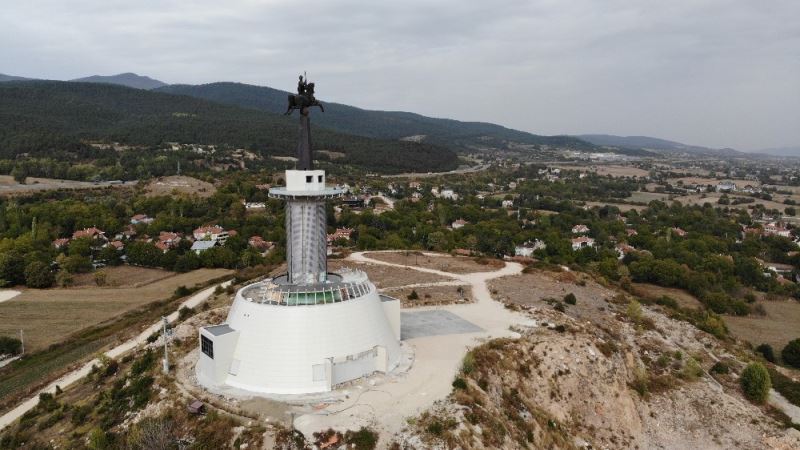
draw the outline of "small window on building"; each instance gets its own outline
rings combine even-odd
[[[313,180],[313,176],[309,175],[310,176],[306,176],[306,181],[307,183],[311,183]]]
[[[323,177],[324,176],[320,175],[318,177],[318,182],[321,183],[323,182]]]
[[[213,341],[212,341],[205,336],[201,335],[201,351],[205,354],[212,359],[214,358],[213,349]]]

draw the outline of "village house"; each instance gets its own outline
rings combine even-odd
[[[572,246],[573,252],[584,248],[590,247],[594,247],[594,239],[584,236],[580,236],[572,239]]]
[[[717,192],[736,192],[737,188],[736,184],[732,181],[726,180],[727,181],[722,181],[717,184],[716,188]]]
[[[589,232],[590,231],[589,227],[583,224],[579,224],[572,227],[572,234],[585,234]]]
[[[178,233],[165,231],[161,231],[159,234],[158,242],[163,245],[166,249],[171,249],[177,247],[182,238]]]
[[[670,230],[673,235],[680,237],[685,237],[688,233],[684,230],[678,227],[672,227]]]
[[[334,233],[327,235],[327,241],[329,245],[340,239],[345,239],[343,240],[349,241],[354,230],[351,228],[337,228]]]
[[[251,237],[248,241],[248,245],[262,252],[270,251],[274,246],[274,242],[264,240],[261,236],[255,236]]]
[[[75,231],[73,234],[72,239],[89,238],[93,240],[99,240],[106,241],[108,240],[105,235],[105,232],[95,227],[91,227]]]
[[[762,236],[772,236],[791,237],[791,231],[782,224],[775,222],[771,222],[763,226]]]
[[[459,195],[456,193],[451,189],[443,189],[441,192],[441,198],[457,201],[459,199]]]
[[[224,244],[229,236],[229,233],[227,232],[221,227],[217,225],[212,226],[203,226],[196,229],[193,232],[194,239],[197,241],[208,240],[215,241]]]
[[[514,200],[504,200],[501,202],[501,206],[504,208],[512,208],[514,204],[513,201]]]
[[[526,257],[532,257],[536,250],[545,249],[546,245],[542,240],[537,239],[532,242],[529,241],[521,245],[515,246],[515,256]]]
[[[55,249],[60,249],[66,247],[70,241],[70,239],[68,238],[60,238],[55,240],[54,240],[52,244]]]
[[[459,219],[452,222],[451,227],[453,229],[459,229],[464,227],[464,226],[470,222],[468,222],[462,219]]]
[[[145,224],[151,224],[154,220],[154,219],[145,214],[137,214],[130,218],[130,224],[134,225]]]

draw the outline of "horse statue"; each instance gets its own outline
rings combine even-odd
[[[308,108],[316,106],[320,108],[323,113],[324,111],[324,107],[314,96],[314,83],[308,83],[306,78],[302,75],[299,77],[297,94],[288,94],[288,108],[284,115],[290,115],[294,109],[300,110],[302,115],[308,115]]]

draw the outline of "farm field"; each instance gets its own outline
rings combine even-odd
[[[562,165],[557,167],[563,170],[578,170],[588,172],[594,172],[601,176],[610,175],[614,177],[645,177],[649,175],[649,171],[639,168],[621,165],[592,165],[574,166]]]
[[[789,341],[800,337],[800,302],[793,300],[785,300],[781,301],[765,301],[759,302],[767,312],[766,316],[751,315],[743,317],[733,316],[723,316],[726,324],[731,332],[735,337],[749,342],[754,346],[767,343],[773,347],[777,356],[783,348]]]
[[[28,194],[42,191],[62,189],[96,189],[109,187],[128,188],[136,186],[137,181],[128,181],[123,184],[111,184],[108,182],[89,182],[69,180],[28,177],[25,184],[20,184],[14,180],[11,176],[5,175],[0,175],[0,195],[10,194]]]
[[[178,175],[159,178],[150,182],[145,188],[146,195],[151,196],[156,196],[169,195],[176,193],[190,195],[195,194],[201,197],[210,197],[217,191],[213,184],[194,178],[186,176],[176,176]]]
[[[487,264],[480,264],[475,259],[467,257],[456,257],[444,254],[437,254],[426,252],[370,252],[365,254],[366,257],[391,263],[404,265],[417,266],[443,271],[462,274],[476,272],[487,272],[496,270],[504,265],[501,261],[486,259]]]
[[[176,275],[176,273],[160,269],[139,267],[123,265],[124,266],[117,266],[107,267],[102,270],[106,273],[106,287],[138,287]],[[95,273],[86,273],[74,275],[74,284],[69,289],[85,287],[96,288]]]
[[[186,274],[176,274],[139,287],[86,287],[42,290],[26,289],[19,295],[8,301],[0,303],[0,335],[17,335],[20,329],[24,329],[26,350],[31,351],[41,350],[84,328],[104,322],[139,306],[170,297],[178,286],[189,287],[232,273],[224,269],[200,269]],[[133,273],[141,270],[147,276],[152,276],[152,270],[129,267],[121,273],[127,273],[134,279],[138,278]]]

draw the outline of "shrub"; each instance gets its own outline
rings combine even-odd
[[[775,356],[774,351],[771,345],[766,343],[764,343],[756,347],[755,351],[761,354],[767,362],[775,363]]]
[[[785,363],[791,366],[796,368],[800,368],[800,338],[791,341],[784,347],[781,353],[782,358]]]
[[[194,308],[189,308],[185,306],[184,306],[179,309],[179,315],[178,320],[182,321],[192,316],[195,312]]]
[[[9,355],[16,355],[21,353],[22,348],[22,343],[19,339],[11,337],[5,336],[0,336],[0,355],[4,354]]]
[[[467,385],[466,381],[462,378],[460,377],[456,377],[452,384],[453,388],[458,389],[464,390],[467,389]]]
[[[174,292],[173,297],[178,298],[184,297],[188,295],[192,292],[190,289],[185,286],[181,285],[182,286],[178,286]]]
[[[740,380],[742,388],[747,398],[754,402],[759,403],[765,402],[768,397],[771,386],[771,379],[768,371],[762,364],[756,362],[748,365],[742,373]]]
[[[412,290],[410,294],[407,295],[407,299],[410,300],[415,300],[419,299],[419,296],[416,290]]]
[[[655,303],[662,306],[665,306],[672,309],[676,309],[680,308],[676,300],[668,296],[665,295],[657,299]]]
[[[565,303],[571,305],[575,305],[577,301],[577,299],[574,293],[570,293],[566,295],[565,295],[564,299],[563,299]]]
[[[104,270],[99,270],[94,273],[94,280],[97,286],[105,286],[107,282],[107,272]]]
[[[684,379],[692,381],[697,379],[701,377],[704,373],[702,368],[696,359],[692,357],[689,357],[686,362],[681,372],[681,375]]]
[[[27,265],[24,272],[25,276],[25,282],[28,287],[43,289],[42,288],[50,288],[55,282],[55,276],[48,265],[40,261],[33,261]]]
[[[728,374],[729,372],[729,368],[728,364],[722,361],[719,361],[712,366],[710,370],[712,373],[719,374]]]
[[[473,352],[469,351],[464,357],[462,364],[461,370],[463,374],[467,375],[471,373],[475,370],[476,364],[475,356]]]
[[[626,310],[626,314],[630,320],[637,324],[641,322],[642,318],[642,311],[641,304],[635,300],[631,300]]]
[[[345,443],[348,444],[348,448],[352,448],[356,450],[372,450],[376,448],[378,440],[378,434],[367,428],[363,427],[356,431],[347,431],[344,437]]]

